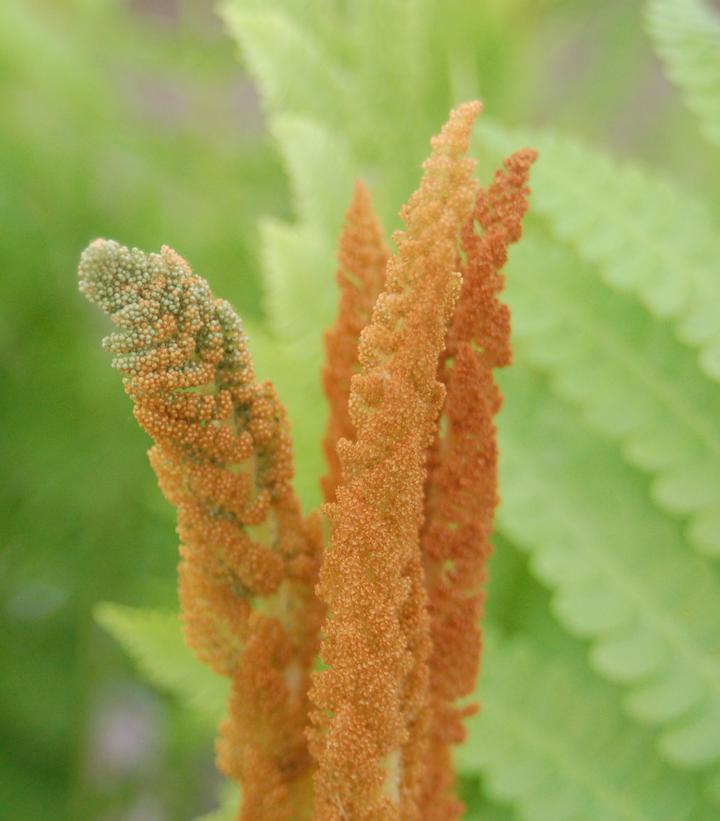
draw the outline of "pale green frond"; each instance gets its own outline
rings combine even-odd
[[[667,760],[685,767],[702,767],[720,761],[720,584],[713,565],[689,550],[683,539],[681,525],[650,505],[645,479],[625,462],[607,441],[589,433],[566,404],[549,396],[545,383],[517,364],[503,380],[507,402],[502,418],[500,439],[502,504],[499,517],[500,529],[530,553],[533,572],[554,591],[553,609],[566,630],[593,640],[592,663],[604,676],[628,687],[627,708],[636,718],[662,727],[660,747]]]
[[[321,386],[321,355],[317,349],[315,335],[310,339],[298,338],[291,342],[284,341],[270,335],[262,328],[246,326],[251,354],[255,363],[258,378],[271,380],[277,389],[281,400],[288,413],[292,435],[294,460],[296,471],[294,487],[306,512],[318,507],[321,500],[319,479],[325,468],[324,456],[320,444],[325,428],[328,409]]]
[[[685,95],[688,107],[700,120],[703,133],[712,142],[720,145],[720,13],[704,0],[650,0],[647,5],[647,26],[656,49],[665,64],[670,79],[679,86]]]
[[[437,0],[366,0],[351,5],[346,33],[349,47],[349,62],[355,91],[362,94],[363,105],[353,112],[352,132],[361,156],[381,156],[389,160],[385,166],[389,171],[395,163],[404,166],[408,157],[417,156],[417,150],[424,151],[434,128],[446,118],[449,103],[446,88],[437,85],[446,81],[448,67],[444,44],[441,40],[444,28],[444,15]]]
[[[108,602],[97,604],[94,614],[96,621],[120,643],[137,665],[142,675],[159,688],[179,697],[184,701],[206,721],[209,728],[214,728],[224,714],[228,688],[227,681],[196,660],[184,640],[180,618],[177,613],[146,608],[136,608]]]
[[[277,142],[285,162],[292,189],[296,214],[304,225],[327,237],[337,237],[341,229],[345,212],[349,201],[356,172],[347,141],[316,121],[299,115],[282,115],[270,119],[270,131]]]
[[[269,113],[297,113],[315,117],[322,121],[328,117],[341,122],[346,101],[342,89],[341,67],[331,61],[316,38],[299,23],[283,12],[270,9],[264,10],[244,11],[242,2],[228,1],[221,8],[221,13],[230,32],[240,45],[244,62],[256,80]]]
[[[582,258],[596,265],[606,284],[635,296],[657,317],[672,318],[681,340],[699,348],[700,367],[715,380],[720,380],[720,233],[703,204],[667,181],[630,165],[622,164],[574,139],[545,133],[520,134],[485,125],[479,129],[480,140],[490,151],[504,153],[525,142],[538,149],[540,157],[533,169],[532,212],[543,217],[554,234],[577,251]]]
[[[336,266],[335,247],[321,234],[300,224],[291,224],[268,218],[261,221],[260,228],[262,247],[263,266],[266,273],[267,305],[272,331],[282,340],[300,340],[307,337],[313,350],[319,353],[321,349],[322,329],[328,326],[337,307],[337,290],[333,274]]]
[[[491,633],[486,640],[483,669],[477,694],[482,703],[481,712],[469,721],[469,738],[456,757],[463,772],[482,772],[492,797],[510,803],[523,821],[677,821],[702,817],[693,777],[673,770],[656,757],[651,732],[626,724],[616,691],[565,658],[561,658],[527,639],[505,639]]]
[[[551,242],[538,231],[527,231],[521,243],[513,251],[508,268],[508,297],[513,313],[514,341],[527,359],[550,374],[552,387],[564,398],[580,406],[591,426],[621,442],[627,459],[653,476],[652,494],[655,501],[672,514],[690,515],[689,541],[700,551],[720,556],[720,416],[720,386],[704,377],[690,349],[678,342],[666,324],[653,318],[635,301],[602,285],[594,270],[570,250]]]

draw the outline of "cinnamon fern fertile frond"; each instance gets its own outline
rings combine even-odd
[[[230,709],[218,748],[218,763],[225,773],[243,784],[245,819],[309,818],[311,803],[310,759],[304,737],[309,669],[315,655],[319,610],[312,593],[319,555],[319,529],[303,520],[292,487],[292,451],[284,412],[271,384],[257,384],[240,321],[227,303],[214,298],[205,280],[193,274],[186,262],[168,247],[156,255],[128,249],[110,241],[97,240],[84,252],[80,266],[80,288],[90,301],[100,304],[120,330],[106,339],[105,346],[115,354],[114,366],[123,373],[126,391],[133,400],[135,417],[155,441],[149,456],[165,495],[177,508],[181,544],[180,595],[187,640],[202,661],[231,680]]]
[[[351,377],[358,369],[358,345],[361,332],[369,321],[374,303],[382,288],[389,251],[384,241],[382,228],[373,210],[369,192],[362,182],[357,181],[340,240],[338,255],[339,266],[336,277],[340,290],[339,312],[335,324],[325,333],[326,364],[323,373],[323,383],[329,406],[330,413],[324,443],[324,449],[329,469],[322,481],[323,490],[326,501],[334,501],[336,488],[340,480],[340,465],[335,446],[340,439],[354,439],[355,433],[348,407]]]
[[[398,252],[390,257],[366,188],[356,183],[338,250],[339,317],[325,337],[327,361],[323,377],[330,410],[324,445],[330,471],[323,481],[330,537],[324,555],[320,517],[303,518],[293,487],[294,470],[289,425],[272,383],[257,383],[239,318],[171,248],[152,255],[98,239],[80,259],[80,288],[89,300],[103,307],[119,330],[104,341],[134,403],[135,417],[155,441],[149,455],[165,496],[177,509],[181,542],[180,597],[187,641],[201,661],[229,680],[229,708],[218,745],[218,766],[243,789],[239,819],[265,821],[288,819],[407,821],[459,816],[463,806],[454,796],[450,746],[463,738],[462,718],[471,711],[456,702],[472,692],[479,662],[481,589],[497,497],[497,453],[493,418],[501,402],[491,371],[510,362],[509,313],[498,299],[508,246],[517,240],[527,204],[527,178],[535,153],[526,149],[510,157],[487,190],[477,189],[466,153],[479,102],[458,106],[433,142],[420,186],[400,213],[406,229],[393,235]],[[305,239],[336,220],[331,208],[317,207],[303,228]],[[132,613],[104,610],[110,629],[126,637]],[[297,189],[309,200],[318,183],[298,170]],[[169,623],[159,618],[155,637],[134,649],[141,660]],[[319,652],[324,667],[310,675]],[[304,132],[300,121],[285,126]]]
[[[433,437],[444,391],[435,374],[457,295],[460,277],[454,272],[461,229],[471,213],[474,187],[470,174],[474,164],[464,157],[479,104],[467,104],[457,109],[434,143],[420,187],[401,212],[407,230],[395,234],[399,252],[388,262],[386,285],[375,306],[369,326],[362,333],[359,351],[360,372],[352,381],[349,407],[357,441],[340,440],[338,446],[342,475],[335,502],[327,507],[332,531],[317,590],[329,610],[320,654],[329,668],[315,675],[311,696],[316,706],[311,746],[318,761],[315,810],[319,819],[412,819],[419,816],[418,798],[428,718],[426,696],[430,640],[418,536],[422,515],[425,453]]]
[[[504,282],[499,272],[506,262],[508,246],[520,238],[521,220],[527,208],[529,168],[536,154],[526,149],[511,156],[488,189],[479,189],[474,210],[465,226],[463,236],[462,289],[438,372],[447,392],[439,434],[429,453],[425,506],[425,521],[421,536],[424,571],[429,600],[430,624],[433,649],[430,661],[430,694],[431,714],[430,747],[423,780],[423,819],[459,818],[463,807],[454,794],[450,748],[465,739],[462,719],[473,711],[473,707],[457,707],[456,700],[473,693],[480,657],[479,617],[497,497],[497,445],[493,418],[501,406],[501,397],[492,375],[493,369],[510,364],[510,311],[497,299]]]

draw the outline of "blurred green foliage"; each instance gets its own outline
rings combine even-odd
[[[176,697],[162,700],[133,682],[123,656],[91,619],[98,600],[173,610],[176,549],[172,513],[161,499],[143,453],[147,446],[98,341],[107,326],[74,292],[78,252],[96,235],[153,250],[165,243],[177,248],[257,330],[255,345],[263,376],[273,375],[294,415],[305,500],[313,502],[319,455],[318,333],[333,307],[332,252],[350,174],[367,177],[388,230],[396,225],[396,211],[414,186],[428,139],[458,99],[480,94],[490,117],[509,127],[562,129],[603,148],[578,155],[564,188],[554,185],[563,157],[551,140],[542,146],[554,161],[538,168],[529,250],[519,247],[511,293],[522,360],[547,376],[510,376],[505,446],[513,461],[489,604],[489,620],[522,642],[492,642],[487,685],[512,716],[523,715],[524,738],[489,755],[481,740],[498,736],[492,719],[463,754],[463,789],[475,818],[559,818],[567,808],[519,788],[542,777],[570,802],[586,800],[561,785],[586,783],[598,756],[563,758],[565,749],[587,750],[585,712],[607,716],[612,738],[634,749],[619,761],[644,760],[668,790],[661,810],[679,817],[693,805],[695,775],[669,769],[654,752],[659,739],[623,711],[624,686],[591,669],[585,658],[608,647],[596,630],[572,630],[573,607],[549,603],[562,585],[547,547],[567,536],[526,507],[511,478],[526,472],[530,498],[547,507],[555,493],[573,499],[573,477],[602,463],[604,476],[622,483],[649,532],[603,530],[604,518],[589,520],[621,557],[652,548],[659,531],[680,541],[688,510],[669,511],[659,488],[652,508],[646,477],[625,463],[626,433],[593,418],[574,385],[589,368],[587,359],[574,366],[556,354],[568,346],[580,350],[590,321],[625,331],[624,351],[641,339],[640,370],[684,359],[678,394],[691,395],[705,417],[717,399],[717,385],[701,389],[695,359],[671,336],[668,322],[655,322],[611,288],[615,258],[587,242],[600,224],[616,224],[593,211],[617,167],[604,154],[639,159],[703,201],[710,233],[720,217],[720,164],[676,90],[665,80],[646,34],[642,4],[613,0],[494,0],[487,2],[412,0],[409,29],[398,0],[237,0],[223,7],[244,59],[260,80],[269,130],[256,102],[255,92],[211,3],[174,0],[2,0],[0,11],[0,450],[4,470],[0,487],[0,821],[167,819],[185,821],[212,806],[215,787],[208,760],[212,730]],[[122,729],[137,720],[155,733],[157,749],[142,771],[98,768],[104,723],[117,714]],[[638,817],[622,802],[623,789],[645,796],[644,776],[628,764],[619,777],[619,798],[591,779],[602,817]],[[574,337],[532,325],[544,298],[543,317],[577,307],[587,312]],[[519,144],[520,135],[487,131],[479,142],[483,180],[493,166],[486,156]],[[695,232],[698,223],[661,218],[642,229],[664,249],[675,232]],[[578,701],[576,727],[549,713],[560,692]],[[680,553],[668,547],[645,560],[675,574]],[[119,635],[133,628],[116,609],[102,621]],[[527,744],[548,728],[560,725],[554,748]],[[544,470],[570,476],[556,485],[542,483]],[[516,669],[539,693],[512,686]],[[614,497],[600,478],[594,492],[607,504]],[[507,749],[512,750],[519,777],[508,781]],[[666,442],[678,424],[658,417]],[[305,265],[314,289],[291,276]],[[620,208],[613,240],[626,242]],[[280,66],[274,88],[262,61]],[[683,275],[693,247],[669,273]],[[168,625],[156,624],[161,645],[168,646]],[[692,110],[713,114],[703,95]],[[542,252],[560,236],[567,248]],[[665,52],[677,54],[676,40],[665,40]],[[586,550],[605,552],[599,536]],[[643,209],[643,183],[632,207]],[[551,759],[553,782],[540,765]],[[578,519],[572,506],[561,521]],[[164,686],[183,692],[171,676]]]

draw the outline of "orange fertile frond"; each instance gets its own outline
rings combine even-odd
[[[453,111],[441,134],[434,138],[421,185],[401,212],[407,230],[395,234],[399,252],[388,262],[386,286],[376,303],[369,326],[362,332],[359,349],[360,373],[352,378],[349,407],[357,441],[341,440],[338,445],[342,476],[335,502],[327,506],[331,527],[331,544],[323,559],[318,590],[328,609],[321,654],[329,668],[314,675],[311,696],[315,704],[310,745],[319,765],[315,780],[317,819],[413,819],[419,817],[418,801],[427,723],[427,661],[430,649],[425,592],[419,546],[419,529],[422,519],[426,452],[432,440],[445,391],[435,376],[460,284],[456,268],[461,229],[471,214],[475,188],[470,175],[474,164],[464,156],[480,103],[468,103]]]
[[[356,181],[339,244],[336,278],[340,289],[340,302],[337,321],[325,334],[326,365],[323,372],[323,385],[329,404],[329,418],[323,445],[329,469],[321,481],[325,501],[334,501],[336,488],[340,481],[340,464],[336,450],[336,443],[343,438],[354,440],[355,434],[348,407],[351,376],[358,371],[358,344],[361,331],[368,324],[374,303],[383,286],[389,251],[384,241],[382,227],[373,210],[369,192],[362,182]]]
[[[451,746],[464,740],[462,720],[473,708],[455,706],[456,700],[473,692],[480,659],[481,639],[478,625],[494,514],[497,503],[497,445],[493,417],[500,408],[501,396],[492,376],[492,369],[510,364],[510,311],[497,297],[504,284],[500,271],[506,260],[508,246],[520,238],[521,221],[527,207],[529,169],[537,154],[525,149],[508,158],[487,191],[479,189],[474,212],[463,229],[463,286],[444,355],[440,358],[439,377],[448,390],[442,415],[447,423],[429,453],[424,526],[421,541],[429,604],[433,651],[430,661],[431,734],[423,787],[423,818],[429,821],[444,821],[462,816],[462,804],[454,797]],[[477,234],[475,223],[483,230]]]
[[[271,384],[257,384],[239,319],[227,303],[214,298],[205,280],[193,274],[186,262],[168,247],[155,255],[127,249],[114,242],[97,240],[82,254],[79,285],[86,296],[106,310],[120,330],[105,340],[106,347],[116,355],[113,365],[123,373],[126,390],[133,400],[136,418],[155,441],[149,455],[164,494],[177,508],[181,543],[180,596],[187,640],[201,660],[232,680],[230,711],[217,752],[221,769],[242,783],[244,807],[239,817],[256,821],[310,817],[311,762],[304,737],[309,670],[317,649],[318,605],[312,594],[320,551],[319,522],[303,522],[292,486],[293,471],[291,441],[285,413]],[[251,600],[260,597],[261,609],[251,610]]]

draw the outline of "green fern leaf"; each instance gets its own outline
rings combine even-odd
[[[508,267],[508,297],[512,308],[515,343],[532,363],[551,374],[551,385],[562,397],[580,406],[591,426],[622,442],[628,461],[654,475],[653,498],[671,514],[692,514],[688,538],[700,551],[720,556],[720,425],[720,387],[704,377],[690,351],[673,337],[665,323],[655,320],[634,301],[603,286],[592,270],[570,251],[551,242],[538,232],[527,232],[521,244],[514,251]]]
[[[720,145],[720,15],[702,0],[651,0],[647,5],[647,25],[656,49],[664,62],[669,76],[685,93],[687,105],[700,120],[703,133],[712,142]]]
[[[563,625],[572,633],[593,639],[592,663],[604,676],[628,687],[627,708],[636,718],[662,727],[660,747],[667,760],[685,767],[703,767],[720,761],[720,654],[717,641],[720,630],[720,584],[711,564],[686,549],[679,524],[649,505],[646,483],[603,439],[590,435],[565,404],[548,396],[545,385],[518,366],[503,380],[508,400],[501,427],[503,505],[499,514],[501,530],[530,553],[533,572],[554,591],[553,609]]]
[[[280,338],[289,341],[303,340],[319,355],[322,342],[320,328],[327,327],[327,317],[337,307],[337,294],[333,279],[334,263],[334,249],[322,236],[299,225],[292,225],[267,217],[260,224],[263,264],[266,273],[267,305],[272,332]]]
[[[290,340],[306,339],[320,362],[321,358],[322,334],[317,330],[329,326],[337,307],[337,292],[333,277],[336,239],[341,229],[354,178],[348,147],[316,122],[295,116],[275,117],[271,122],[271,129],[284,155],[294,195],[295,209],[300,221],[292,225],[268,218],[261,223],[264,266],[267,274],[268,304],[271,327],[279,337]]]
[[[246,326],[249,340],[249,348],[256,366],[258,379],[269,379],[273,382],[288,413],[292,431],[294,460],[296,468],[294,486],[305,511],[316,508],[321,500],[319,478],[323,473],[325,466],[322,450],[318,445],[324,432],[327,414],[327,405],[320,387],[320,372],[321,366],[317,349],[315,335],[310,339],[299,338],[292,342],[283,341],[254,326]]]
[[[145,608],[135,608],[112,603],[99,603],[95,609],[95,620],[120,643],[137,665],[143,676],[154,685],[181,698],[214,729],[224,714],[227,695],[227,682],[196,660],[184,641],[180,621],[176,613]]]
[[[563,659],[547,659],[547,651],[527,640],[506,640],[490,634],[485,646],[483,672],[477,693],[483,705],[480,713],[469,721],[469,741],[458,751],[458,764],[464,773],[475,771],[484,774],[492,798],[511,802],[519,817],[528,821],[641,821],[675,821],[699,817],[697,795],[692,778],[672,770],[656,757],[651,733],[638,727],[628,727],[614,690]]]
[[[242,0],[231,0],[222,6],[221,13],[230,32],[240,44],[244,61],[260,87],[265,105],[270,113],[295,113],[313,117],[322,121],[330,115],[337,121],[342,121],[345,103],[338,66],[331,61],[316,38],[298,22],[279,10],[259,10],[257,3],[247,3]]]
[[[720,380],[720,234],[703,205],[671,184],[631,166],[625,166],[571,138],[545,134],[521,135],[486,125],[480,129],[480,139],[489,150],[503,153],[523,140],[539,149],[540,158],[533,170],[533,212],[542,216],[556,237],[574,248],[583,259],[596,265],[605,282],[616,289],[633,294],[656,316],[672,318],[679,336],[684,342],[700,348],[699,360],[701,368],[715,380]]]
[[[317,121],[296,115],[284,115],[271,118],[270,129],[282,151],[293,190],[296,213],[302,218],[302,223],[328,237],[336,237],[340,232],[346,207],[349,201],[356,172],[349,148],[345,140],[331,132]]]

